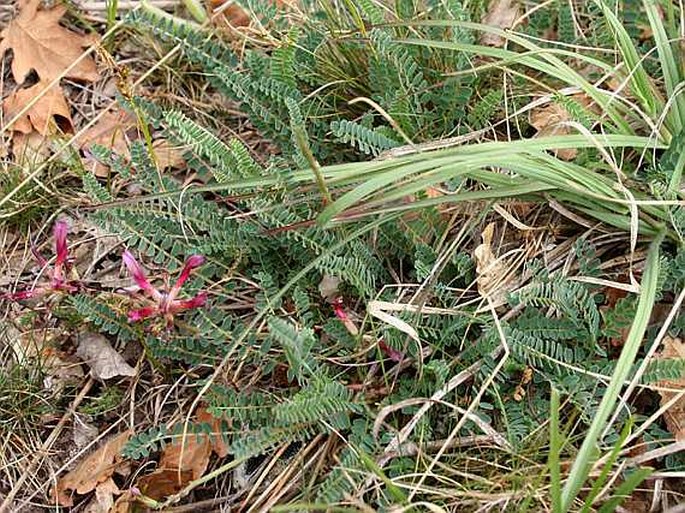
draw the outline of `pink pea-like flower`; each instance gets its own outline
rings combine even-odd
[[[39,297],[55,292],[70,293],[78,291],[81,287],[79,282],[68,278],[70,268],[70,264],[68,260],[68,251],[67,240],[68,226],[65,221],[57,221],[54,226],[54,230],[55,262],[51,269],[47,260],[36,250],[35,246],[31,245],[31,250],[35,258],[39,265],[46,269],[45,273],[49,279],[48,283],[31,289],[3,295],[0,298],[7,299],[15,301]]]
[[[387,356],[394,362],[401,362],[404,358],[404,354],[400,351],[388,345],[385,341],[381,339],[378,343],[378,345],[382,352]]]
[[[356,336],[359,332],[357,327],[354,321],[350,317],[347,312],[345,308],[344,301],[342,297],[336,297],[331,303],[334,312],[337,318],[340,319],[345,327],[351,335]]]
[[[129,250],[125,250],[122,256],[124,263],[140,289],[154,304],[128,312],[129,321],[135,322],[154,317],[162,317],[166,319],[168,328],[173,324],[174,315],[180,312],[201,307],[206,303],[208,293],[202,292],[189,299],[177,299],[183,285],[187,280],[194,269],[202,265],[206,261],[202,255],[193,255],[187,259],[179,277],[175,283],[168,291],[156,289],[149,281],[143,269]]]
[[[344,304],[342,297],[338,297],[333,300],[332,303],[333,310],[336,316],[341,320],[345,321],[349,319],[347,312],[345,311]]]

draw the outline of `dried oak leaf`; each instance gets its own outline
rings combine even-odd
[[[179,492],[190,482],[199,478],[204,474],[208,466],[211,455],[213,450],[220,458],[228,455],[228,447],[220,434],[221,430],[219,420],[215,418],[204,408],[199,408],[195,416],[195,421],[209,423],[212,428],[212,436],[202,432],[195,434],[190,432],[185,438],[180,437],[171,444],[167,445],[161,454],[157,470],[152,473],[142,477],[136,483],[141,492],[152,499],[159,500]]]
[[[73,132],[73,126],[70,114],[70,110],[61,88],[56,84],[47,90],[49,83],[44,80],[28,88],[18,89],[3,101],[3,112],[6,120],[11,120],[30,102],[35,98],[39,98],[27,111],[23,113],[11,127],[12,131],[29,134],[34,131],[44,136],[55,132],[52,128],[56,125],[64,132]]]
[[[673,434],[677,441],[685,441],[685,397],[682,397],[667,409],[664,414],[664,420],[669,431]],[[685,342],[681,339],[667,336],[662,340],[663,347],[657,358],[663,360],[672,359],[676,359],[680,360],[685,359]],[[685,378],[681,378],[677,380],[665,380],[658,382],[658,386],[679,390],[685,389]],[[662,406],[674,398],[679,392],[660,391]]]
[[[113,437],[84,459],[71,471],[66,474],[57,481],[56,487],[52,490],[52,494],[61,506],[73,506],[72,493],[85,494],[91,492],[100,484],[110,479],[120,461],[119,453],[130,437],[131,432],[127,430]]]
[[[13,59],[11,67],[14,79],[18,84],[22,84],[33,69],[42,81],[50,81],[61,76],[82,81],[95,81],[98,77],[96,65],[92,57],[88,56],[82,59],[68,71],[66,71],[82,54],[84,48],[91,44],[90,38],[71,31],[61,26],[59,21],[66,11],[66,6],[57,6],[47,10],[38,10],[42,0],[23,0],[19,2],[20,13],[1,34],[0,57],[9,49],[13,50]]]
[[[492,0],[489,5],[488,11],[482,19],[483,24],[503,29],[507,29],[513,27],[514,23],[519,17],[519,6],[515,0]],[[497,34],[484,32],[480,39],[481,44],[491,46],[503,46],[505,42],[505,38]]]

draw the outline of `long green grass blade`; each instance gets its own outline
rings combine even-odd
[[[629,90],[639,98],[643,108],[650,117],[657,118],[663,107],[663,101],[653,86],[650,78],[643,66],[641,57],[625,27],[612,10],[601,0],[594,0],[600,8],[613,34],[617,46],[626,67],[626,72]]]
[[[563,437],[560,431],[560,395],[557,389],[552,387],[551,391],[550,408],[550,423],[549,427],[550,433],[550,446],[548,458],[548,466],[550,474],[550,491],[552,502],[552,509],[553,513],[561,513],[562,500],[561,493],[561,480],[560,457]]]
[[[656,0],[645,0],[643,3],[650,22],[663,75],[667,96],[673,100],[666,118],[673,134],[680,133],[685,123],[685,97],[682,90],[679,95],[677,89],[682,82],[682,77],[677,59],[660,15]],[[678,58],[682,63],[682,54]]]
[[[641,285],[641,290],[635,317],[608,387],[605,392],[593,422],[587,432],[583,443],[571,469],[570,474],[562,493],[562,511],[568,511],[586,480],[595,458],[598,449],[597,445],[600,435],[605,428],[607,420],[615,407],[618,396],[634,362],[644,336],[655,301],[660,267],[660,247],[664,233],[660,233],[650,246]]]

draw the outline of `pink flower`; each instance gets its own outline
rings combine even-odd
[[[345,309],[343,297],[338,297],[331,301],[334,312],[337,318],[340,319],[345,327],[351,335],[356,336],[359,331],[354,321],[350,317]]]
[[[194,269],[202,265],[206,261],[202,255],[194,255],[188,258],[177,281],[168,291],[158,290],[149,281],[142,267],[127,249],[122,256],[124,263],[131,274],[140,290],[154,302],[154,304],[129,312],[128,317],[130,321],[135,322],[153,317],[164,317],[169,327],[173,324],[175,314],[183,311],[201,307],[206,303],[208,293],[202,292],[189,299],[177,299],[178,294]]]
[[[388,345],[385,341],[381,339],[378,343],[378,345],[382,352],[386,354],[392,361],[397,362],[401,362],[404,358],[404,354],[400,351]]]
[[[347,313],[344,308],[344,302],[342,297],[337,297],[332,301],[332,305],[335,315],[340,319],[344,321],[350,320]]]
[[[81,284],[77,281],[73,280],[69,280],[67,276],[70,270],[70,264],[68,260],[68,253],[67,240],[68,226],[66,222],[62,221],[57,221],[54,226],[55,262],[51,269],[47,260],[36,250],[35,246],[31,245],[31,250],[38,264],[45,268],[45,272],[49,279],[47,284],[27,290],[3,295],[0,298],[12,300],[20,300],[38,297],[55,292],[61,292],[72,293],[77,291],[81,288]]]

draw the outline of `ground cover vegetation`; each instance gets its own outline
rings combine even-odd
[[[4,256],[0,430],[3,458],[0,475],[0,511],[53,510],[103,512],[177,511],[666,511],[683,503],[685,419],[685,315],[684,95],[682,5],[668,1],[590,1],[324,0],[215,2],[116,2],[50,5],[25,0],[8,15],[0,44],[4,56],[2,208]]]

